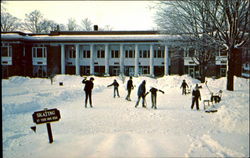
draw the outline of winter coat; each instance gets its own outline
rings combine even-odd
[[[155,88],[151,88],[150,91],[152,95],[156,95],[157,92],[159,90]]]
[[[119,83],[116,81],[115,80],[112,84],[108,85],[108,87],[113,86],[115,87],[113,88],[118,88],[119,87]]]
[[[183,82],[181,86],[181,87],[185,88],[188,87],[187,83],[185,82]]]
[[[84,90],[87,92],[91,92],[93,88],[94,84],[92,81],[84,79],[82,82],[84,84],[85,84]]]
[[[142,96],[145,95],[146,90],[145,83],[144,81],[143,84],[142,82],[138,89],[138,94],[137,92],[138,96]]]
[[[200,92],[198,89],[194,89],[192,92],[192,94],[193,98],[198,99],[201,97]]]
[[[130,80],[128,80],[127,85],[127,90],[131,90],[133,87],[133,82],[130,78]]]

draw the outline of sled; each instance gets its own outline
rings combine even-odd
[[[204,111],[207,113],[214,113],[218,111],[217,109],[209,109],[211,110],[208,109]]]
[[[191,92],[191,88],[187,88],[186,90],[186,94],[190,94]]]

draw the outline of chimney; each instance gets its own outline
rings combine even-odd
[[[94,31],[98,31],[98,25],[94,25]]]

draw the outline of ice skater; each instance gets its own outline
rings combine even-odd
[[[195,103],[196,103],[196,109],[199,110],[199,100],[201,100],[201,94],[200,93],[198,84],[197,83],[193,91],[192,92],[192,103],[191,108],[192,110]]]
[[[189,89],[189,87],[184,79],[183,81],[180,88],[182,88],[182,96],[183,94],[186,95],[187,93],[186,88],[188,87]]]
[[[116,78],[113,83],[107,86],[108,87],[114,86],[114,99],[116,96],[116,92],[117,94],[117,96],[120,97],[119,94],[119,89],[118,91],[119,84],[116,80]]]
[[[130,95],[132,90],[133,90],[134,86],[133,85],[132,77],[130,75],[130,78],[127,83],[127,89],[128,93],[126,97],[126,100],[131,101]]]
[[[87,108],[87,102],[89,98],[89,103],[91,108],[93,107],[92,104],[92,90],[94,86],[94,82],[93,84],[94,79],[92,76],[89,81],[88,79],[87,81],[87,77],[85,77],[82,81],[83,84],[85,84],[84,90],[85,92],[85,108]]]
[[[138,101],[136,103],[135,107],[136,109],[139,103],[141,98],[142,98],[142,107],[145,108],[146,108],[145,103],[145,102],[146,86],[145,88],[146,84],[146,82],[144,79],[143,81],[140,85],[138,89],[138,94],[137,92],[138,96]]]
[[[157,101],[157,91],[158,91],[164,94],[164,91],[163,91],[159,89],[153,88],[155,87],[151,87],[149,91],[150,92],[147,92],[145,96],[149,93],[151,92],[151,97],[152,107],[151,108],[157,109],[156,103]]]

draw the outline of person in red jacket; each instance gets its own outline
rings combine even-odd
[[[87,102],[89,98],[89,103],[91,108],[93,107],[92,104],[92,90],[94,86],[94,82],[93,84],[94,78],[92,77],[91,76],[90,80],[87,80],[86,76],[82,81],[83,84],[85,84],[84,90],[85,92],[85,108],[87,108]]]

